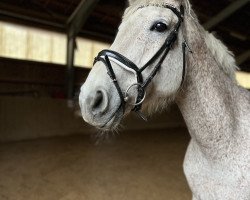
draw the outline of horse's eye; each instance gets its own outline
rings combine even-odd
[[[167,30],[168,28],[168,27],[165,23],[161,22],[158,22],[156,23],[152,26],[150,30],[152,31],[156,30],[155,31],[159,32],[163,32]]]

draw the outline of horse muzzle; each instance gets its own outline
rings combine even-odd
[[[118,123],[121,119],[123,115],[123,109],[120,105],[120,99],[113,99],[113,97],[109,95],[105,88],[102,87],[94,88],[90,90],[83,85],[81,89],[81,92],[79,96],[79,104],[81,109],[81,113],[84,120],[91,125],[97,127],[95,128],[104,129],[110,129],[118,124]]]

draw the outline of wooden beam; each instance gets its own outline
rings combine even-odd
[[[63,87],[65,84],[64,73],[65,75],[65,65],[63,65],[48,63],[32,61],[22,60],[13,59],[0,57],[0,83],[11,83],[39,85],[50,86],[58,86]],[[83,83],[89,72],[89,69],[76,67],[76,71],[74,83],[74,87],[79,86]]]
[[[206,27],[205,28],[209,30],[210,29],[217,25],[224,20],[230,16],[235,12],[241,8],[242,7],[246,5],[249,1],[250,0],[237,0],[230,4],[229,6],[222,10],[222,11],[212,18],[202,26]]]
[[[75,37],[79,32],[91,13],[98,2],[100,0],[82,0],[78,6],[72,14],[67,21],[67,23],[69,30],[68,30],[71,37]]]
[[[250,58],[250,50],[247,51],[240,55],[236,58],[237,64],[240,65],[242,64]]]
[[[45,12],[34,10],[30,9],[29,7],[27,8],[19,6],[13,5],[9,3],[0,2],[0,16],[2,17],[14,19],[17,19],[21,21],[25,21],[34,23],[35,25],[40,24],[48,26],[57,27],[65,29],[66,27],[65,25],[66,19],[64,16],[56,14],[53,14],[53,17],[47,13]]]

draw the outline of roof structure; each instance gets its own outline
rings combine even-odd
[[[250,44],[250,20],[250,5],[248,0],[191,0],[194,9],[201,23],[205,25],[210,31],[214,31],[221,40],[233,51],[242,70],[250,72],[250,52],[249,48]],[[61,32],[66,32],[68,27],[67,22],[82,0],[0,0],[0,20],[8,21],[25,25],[38,27]],[[107,42],[112,42],[116,34],[124,10],[127,4],[126,0],[99,0],[95,7],[88,16],[87,20],[78,35],[90,38]]]

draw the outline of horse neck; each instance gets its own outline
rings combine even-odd
[[[228,151],[232,138],[237,137],[234,130],[235,130],[237,114],[238,104],[236,101],[237,92],[237,86],[225,73],[220,67],[205,44],[204,40],[198,41],[197,40],[190,45],[194,51],[193,55],[189,54],[185,84],[182,91],[177,96],[177,103],[182,113],[190,133],[191,137],[195,140],[202,150],[208,157],[215,158],[219,157],[218,149],[222,150],[221,153]]]

